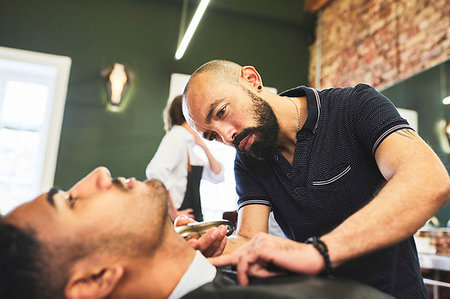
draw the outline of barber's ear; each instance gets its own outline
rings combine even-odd
[[[252,86],[255,88],[258,88],[258,86],[263,86],[261,77],[254,67],[250,66],[245,66],[241,68],[241,79],[242,79],[247,82]]]
[[[77,299],[81,298],[85,299],[96,298],[103,298],[109,295],[114,289],[124,274],[124,268],[120,265],[114,265],[106,267],[100,267],[96,269],[90,269],[86,271],[75,273],[71,276],[65,288],[65,297],[71,299]]]

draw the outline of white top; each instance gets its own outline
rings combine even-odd
[[[161,142],[156,153],[146,168],[146,173],[147,179],[156,179],[161,181],[170,192],[175,208],[180,208],[186,191],[188,168],[188,156],[191,165],[196,166],[203,166],[202,178],[214,183],[218,183],[224,181],[224,173],[222,165],[220,174],[216,174],[212,171],[208,162],[195,155],[192,149],[195,145],[195,141],[194,137],[188,130],[181,126],[174,126],[164,137]]]
[[[182,277],[177,285],[168,298],[169,299],[175,299],[179,298],[209,282],[213,281],[216,275],[217,269],[209,263],[205,257],[197,250],[194,259],[187,270]]]

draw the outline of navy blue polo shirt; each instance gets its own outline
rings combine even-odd
[[[239,198],[238,202],[239,208],[249,204],[261,204],[270,206],[278,223],[288,238],[302,242],[312,236],[321,236],[329,232],[368,203],[386,182],[378,168],[374,156],[376,149],[386,136],[399,129],[410,128],[406,120],[401,117],[392,103],[373,88],[362,83],[352,88],[333,88],[320,91],[302,86],[291,89],[280,94],[281,96],[298,97],[306,96],[308,105],[308,118],[298,134],[292,166],[284,157],[278,149],[271,157],[261,161],[241,152],[237,154],[235,162],[236,187]],[[335,275],[360,281],[400,298],[426,298],[427,294],[420,271],[414,239],[410,238],[393,246],[347,262],[336,269]]]

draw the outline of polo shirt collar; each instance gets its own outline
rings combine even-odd
[[[297,97],[301,97],[306,96],[308,105],[308,115],[307,119],[302,128],[310,129],[314,134],[316,130],[319,122],[321,107],[321,103],[320,98],[318,93],[315,89],[304,86],[297,86],[299,87],[292,88],[283,92],[279,94],[280,96]]]

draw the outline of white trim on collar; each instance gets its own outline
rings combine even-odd
[[[182,277],[177,285],[168,298],[169,299],[177,299],[198,288],[209,282],[213,281],[216,275],[217,269],[209,263],[207,259],[199,252],[201,251],[196,251],[196,254],[192,262],[187,270]]]

